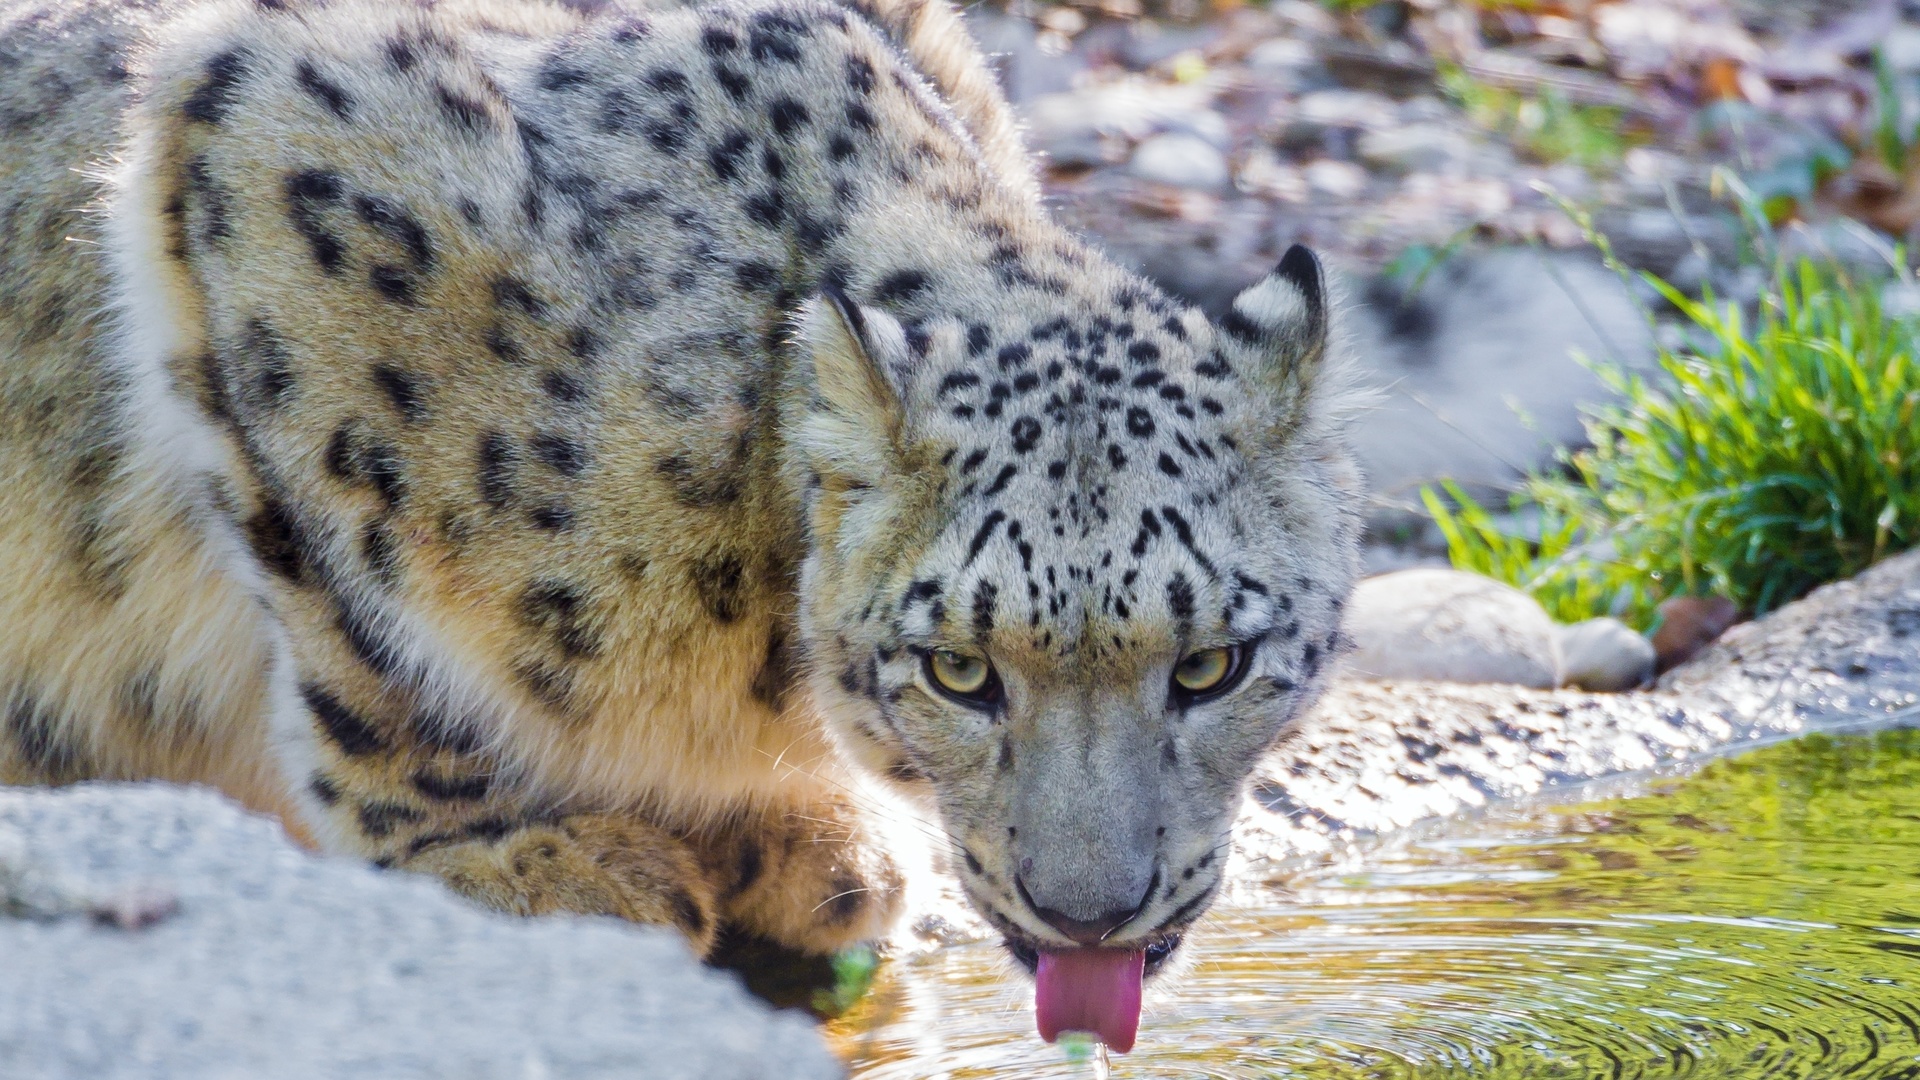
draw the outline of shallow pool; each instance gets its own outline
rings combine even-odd
[[[1347,860],[1270,875],[1231,896],[1189,941],[1186,972],[1151,994],[1136,1051],[1111,1063],[1113,1077],[1775,1077],[1920,1078],[1920,732],[1905,730],[1841,738],[1813,736],[1716,762],[1686,778],[1643,783],[1636,797],[1505,810],[1386,840]],[[883,965],[867,998],[828,1029],[859,1078],[1092,1076],[1102,1068],[1094,1056],[1040,1043],[1032,1030],[1030,990],[993,944],[951,948]]]

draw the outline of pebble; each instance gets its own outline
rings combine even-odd
[[[1616,619],[1601,617],[1559,628],[1559,641],[1562,660],[1562,684],[1596,692],[1618,692],[1635,689],[1649,682],[1655,674],[1656,654],[1653,645],[1647,638]]]
[[[1321,159],[1307,163],[1301,171],[1307,183],[1312,189],[1337,198],[1350,198],[1364,190],[1368,184],[1368,175],[1364,169],[1352,163],[1330,159]]]
[[[1264,195],[1290,203],[1303,203],[1309,198],[1310,188],[1303,171],[1297,166],[1279,157],[1268,148],[1263,146],[1254,148],[1239,171],[1238,184],[1242,190],[1252,194]]]
[[[1310,44],[1297,38],[1277,37],[1260,43],[1247,54],[1246,63],[1250,68],[1260,71],[1290,72],[1312,67],[1320,63]]]
[[[1185,132],[1167,132],[1145,139],[1134,151],[1128,168],[1139,178],[1169,186],[1207,191],[1217,190],[1225,186],[1229,178],[1229,166],[1226,158],[1213,144],[1197,135]]]
[[[1317,127],[1386,128],[1396,123],[1398,111],[1392,100],[1383,95],[1357,90],[1331,89],[1308,93],[1298,99],[1293,115],[1297,122]]]
[[[1470,149],[1469,143],[1460,133],[1438,123],[1413,123],[1401,127],[1366,131],[1359,138],[1357,148],[1360,158],[1373,168],[1399,175],[1415,172],[1441,172],[1464,161]]]

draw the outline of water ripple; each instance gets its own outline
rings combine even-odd
[[[1151,993],[1137,1052],[1113,1064],[1113,1077],[1330,1078],[1726,1078],[1920,1080],[1920,747],[1920,734],[1902,731],[1842,740],[1813,737],[1734,759],[1640,797],[1571,808],[1508,811],[1380,845],[1349,864],[1327,864],[1240,891],[1194,938],[1182,972]],[[991,945],[954,948],[889,964],[866,1004],[831,1031],[861,1079],[1091,1076],[1092,1062],[1076,1062],[1032,1036],[1029,992]]]

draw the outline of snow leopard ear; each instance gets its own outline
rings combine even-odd
[[[1218,324],[1222,336],[1243,356],[1251,354],[1252,366],[1239,365],[1255,390],[1271,394],[1267,415],[1282,429],[1291,429],[1302,416],[1324,363],[1328,340],[1329,306],[1326,279],[1320,262],[1310,249],[1297,244],[1289,248],[1273,271],[1238,294]]]
[[[799,322],[802,347],[811,359],[813,404],[798,436],[816,471],[860,485],[874,486],[896,471],[900,460],[904,412],[901,393],[888,371],[903,369],[908,353],[905,331],[898,322],[884,311],[857,305],[837,288],[829,286],[802,310]]]
[[[1284,363],[1316,363],[1325,347],[1328,321],[1325,276],[1319,259],[1307,247],[1295,244],[1285,253],[1273,271],[1236,296],[1227,315],[1221,320],[1220,328],[1247,346],[1281,354],[1275,358]]]

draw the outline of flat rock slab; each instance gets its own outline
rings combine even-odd
[[[0,789],[0,1077],[40,1080],[167,1079],[272,1080],[544,1080],[838,1077],[844,1072],[806,1018],[775,1012],[750,997],[732,976],[702,967],[675,935],[601,918],[508,918],[468,905],[431,880],[307,854],[292,846],[274,823],[247,815],[211,792],[154,785],[91,784],[58,790]]]

